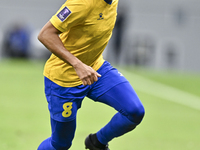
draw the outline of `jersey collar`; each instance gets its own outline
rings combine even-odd
[[[104,0],[106,3],[111,4],[112,4],[112,1],[114,0]]]

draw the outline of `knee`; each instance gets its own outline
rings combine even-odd
[[[129,108],[128,112],[127,110],[128,119],[133,122],[137,124],[140,124],[145,114],[145,110],[143,106],[144,105],[140,105],[136,107],[133,107]]]

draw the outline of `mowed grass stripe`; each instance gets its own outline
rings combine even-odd
[[[144,93],[149,94],[153,96],[159,97],[159,98],[174,102],[197,110],[200,110],[200,97],[173,87],[157,82],[135,74],[131,72],[120,69],[121,72],[125,74],[125,75],[129,80],[132,85],[133,85],[134,89]]]

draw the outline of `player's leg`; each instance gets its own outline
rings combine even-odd
[[[51,81],[49,79],[45,78],[45,92],[51,117],[51,123],[52,133],[51,137],[43,141],[38,148],[38,150],[67,150],[70,148],[72,141],[74,137],[74,133],[76,128],[76,117],[77,111],[81,106],[82,101],[85,96],[85,93],[87,93],[87,86],[81,86],[69,88],[59,86]]]
[[[46,139],[39,145],[39,146],[37,150],[57,150],[52,146],[51,141],[51,137],[50,137]]]
[[[76,126],[76,121],[75,119],[69,122],[61,122],[51,119],[52,133],[52,138],[51,142],[53,146],[56,150],[66,150],[70,148],[72,144],[72,141],[74,137]]]
[[[102,144],[106,144],[114,138],[122,135],[132,130],[142,121],[144,114],[144,108],[138,97],[135,92],[131,86],[128,82],[124,82],[114,87],[101,96],[97,99],[99,101],[107,104],[115,108],[118,112],[119,113],[115,114],[108,124],[99,131],[97,133],[97,137]]]
[[[118,111],[118,113],[114,115],[110,122],[95,134],[92,135],[92,134],[87,137],[86,142],[86,148],[87,146],[87,142],[90,140],[97,147],[101,148],[105,147],[105,145],[109,144],[107,143],[113,139],[113,138],[118,137],[132,130],[142,121],[144,114],[144,108],[138,97],[135,92],[131,86],[128,82],[124,82],[115,86],[99,97],[95,100],[106,104],[114,108]],[[106,148],[103,149],[107,150]]]
[[[38,150],[67,150],[71,147],[72,141],[73,140],[76,127],[76,120],[73,120],[69,122],[60,122],[55,120],[51,118],[52,136],[42,142],[38,148]]]
[[[103,63],[105,64],[97,71],[102,75],[99,79],[93,86],[91,91],[87,96],[92,99],[106,104],[109,105],[117,110],[118,112],[111,120],[108,124],[99,131],[98,130],[97,135],[90,136],[86,139],[93,139],[93,142],[95,142],[95,138],[99,140],[95,143],[98,144],[100,140],[100,142],[99,147],[102,143],[105,146],[108,142],[114,138],[122,135],[134,129],[141,121],[144,115],[144,108],[142,104],[134,90],[130,84],[125,77],[114,68],[107,62]]]

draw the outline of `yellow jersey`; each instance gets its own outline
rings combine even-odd
[[[67,0],[61,7],[55,15],[53,15],[50,21],[54,27],[61,31],[60,38],[64,45],[66,49],[88,66],[90,66],[96,71],[100,68],[104,61],[102,54],[111,37],[112,33],[115,23],[117,14],[117,10],[118,0],[113,0],[111,4],[106,0]],[[46,62],[44,70],[44,75],[52,81],[61,86],[66,87],[72,87],[77,86],[82,84],[82,82],[79,78],[74,69],[69,63],[66,63],[53,54]]]

